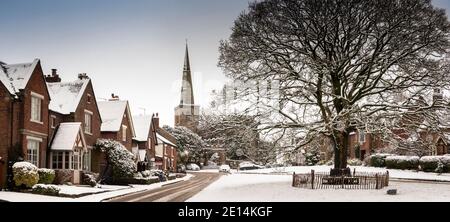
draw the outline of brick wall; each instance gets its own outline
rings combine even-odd
[[[0,82],[0,159],[0,188],[4,188],[6,184],[7,169],[8,155],[8,150],[11,145],[11,117],[12,99],[10,96],[9,92]]]

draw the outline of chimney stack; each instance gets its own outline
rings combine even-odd
[[[79,73],[78,76],[79,81],[80,80],[89,79],[88,75],[85,73]]]
[[[46,82],[51,83],[56,83],[61,82],[61,79],[57,73],[57,69],[51,69],[51,73],[50,75],[46,75],[45,78]]]
[[[114,94],[113,92],[111,95],[111,99],[110,97],[109,101],[118,101],[119,100],[119,96]]]
[[[159,125],[159,115],[157,112],[156,115],[153,116],[153,121],[155,125],[156,129],[157,128],[161,127]]]

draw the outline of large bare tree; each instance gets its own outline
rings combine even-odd
[[[277,82],[278,97],[274,100],[273,95],[267,94],[265,104],[258,95],[258,100],[252,100],[252,104],[258,107],[260,114],[264,106],[270,118],[266,118],[265,129],[274,130],[298,129],[302,134],[298,149],[318,136],[328,136],[334,145],[334,162],[336,170],[347,167],[348,136],[350,132],[358,129],[373,133],[380,133],[393,137],[399,129],[421,124],[443,124],[437,120],[435,110],[446,108],[447,104],[433,100],[429,101],[425,97],[432,95],[435,89],[446,90],[449,84],[447,56],[450,44],[449,39],[450,24],[444,10],[435,8],[428,0],[265,0],[250,3],[249,9],[236,18],[230,38],[221,42],[219,64],[228,76],[235,80],[246,82]],[[248,96],[261,92],[257,86],[257,90],[243,90]],[[238,100],[249,97],[238,96]]]

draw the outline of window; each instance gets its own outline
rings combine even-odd
[[[41,140],[39,139],[30,139],[30,137],[27,141],[27,161],[31,163],[38,167],[39,167],[39,163],[38,165],[39,159],[39,147]]]
[[[75,170],[79,170],[80,168],[80,161],[81,163],[80,159],[81,155],[80,157],[80,152],[78,151],[74,151],[71,156],[72,158],[72,169]]]
[[[52,168],[55,169],[63,169],[63,158],[64,152],[53,152],[52,155]]]
[[[83,159],[82,157],[83,163],[83,170],[90,171],[91,171],[91,150],[89,149],[88,151],[83,153]]]
[[[44,97],[38,94],[32,92],[31,95],[31,121],[35,122],[42,123],[42,101],[44,98]]]
[[[85,133],[90,134],[92,134],[92,119],[93,113],[89,111],[85,110],[84,128]]]
[[[56,117],[53,115],[51,115],[50,118],[50,122],[51,128],[55,128],[56,126]]]
[[[70,169],[70,152],[64,152],[64,169]]]
[[[366,138],[365,133],[364,131],[359,131],[359,141],[360,143],[364,143]]]
[[[90,104],[92,99],[92,96],[89,94],[87,94],[87,103]]]
[[[125,141],[123,142],[127,141],[127,126],[123,125],[122,126],[122,141]]]

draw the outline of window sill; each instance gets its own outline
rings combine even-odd
[[[92,135],[94,134],[90,132],[83,132],[87,135],[93,136]]]
[[[31,119],[30,120],[31,122],[36,123],[43,125],[43,122]]]

